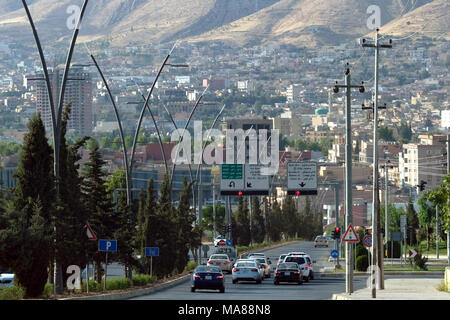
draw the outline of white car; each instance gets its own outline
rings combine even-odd
[[[208,266],[213,266],[220,267],[222,271],[226,271],[230,274],[232,269],[232,264],[227,254],[214,254],[212,255],[211,255],[207,263]]]
[[[232,270],[232,283],[235,284],[240,280],[245,281],[256,281],[257,284],[260,284],[263,278],[261,274],[257,264],[255,260],[249,259],[245,259],[241,260],[238,260],[234,266]]]
[[[300,266],[302,274],[303,280],[306,282],[308,282],[310,278],[310,266],[306,259],[307,258],[303,255],[290,255],[286,256],[283,262],[283,263],[290,262],[294,262],[298,264]]]
[[[266,255],[263,253],[250,253],[247,257],[247,258],[254,257],[264,257],[265,259]]]
[[[14,286],[14,274],[8,273],[3,273],[1,274],[0,275],[0,289],[12,286]]]
[[[263,276],[266,278],[270,278],[271,272],[271,266],[270,268],[271,263],[270,259],[266,258],[268,257],[255,256],[251,256],[250,259],[254,259],[259,265],[263,265],[264,273],[263,271]]]

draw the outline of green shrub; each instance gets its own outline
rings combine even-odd
[[[195,261],[189,261],[185,269],[188,271],[191,271],[195,269],[198,265],[199,264]]]
[[[356,258],[356,270],[359,271],[363,271],[363,272],[367,271],[368,265],[369,267],[368,256],[366,255],[361,255]]]
[[[358,243],[355,248],[356,259],[357,258],[360,256],[367,256],[368,254],[368,252],[366,248],[360,243]]]
[[[49,298],[53,295],[54,289],[54,288],[53,284],[47,283],[44,288],[42,295],[43,298]]]
[[[419,268],[421,270],[427,271],[428,269],[426,265],[428,258],[424,257],[420,252],[413,258],[414,266]]]
[[[99,283],[93,280],[89,280],[89,292],[101,292],[103,289],[103,283]],[[85,292],[87,291],[86,286],[86,281],[83,281],[82,286],[82,291]]]
[[[0,290],[0,300],[18,300],[22,299],[25,295],[25,290],[23,287],[19,286],[9,286],[11,287],[7,287]]]
[[[131,280],[127,278],[113,278],[115,279],[111,279],[107,280],[106,287],[107,290],[121,290],[126,289],[131,287]]]
[[[133,285],[136,286],[143,286],[149,284],[147,283],[152,283],[156,282],[157,278],[156,276],[145,275],[145,274],[143,275],[137,275],[133,276]]]

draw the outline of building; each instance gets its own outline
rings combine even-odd
[[[279,130],[280,134],[283,134],[284,136],[293,137],[299,137],[301,136],[302,126],[301,119],[300,115],[295,117],[279,117],[273,118],[273,128]]]
[[[223,90],[227,88],[228,88],[228,81],[227,81],[224,79],[214,78],[210,77],[206,79],[203,79],[203,87],[209,87],[209,90]]]
[[[297,102],[300,100],[301,88],[300,84],[293,84],[289,86],[288,85],[286,92],[287,101],[288,103]]]
[[[67,81],[63,105],[72,104],[69,122],[68,123],[68,130],[72,129],[82,136],[88,136],[92,135],[93,124],[92,123],[92,103],[93,99],[92,86],[92,81],[90,73],[85,71],[83,67],[70,67],[69,80]],[[45,81],[35,81],[36,95],[36,111],[41,113],[41,117],[47,130],[52,130],[52,121],[47,89]],[[58,100],[62,83],[63,69],[59,67],[56,70],[49,73],[54,97],[55,108],[58,108]]]
[[[446,148],[445,142],[446,138],[444,135],[419,135],[420,144],[416,144],[412,143],[403,145],[403,149],[399,156],[399,187],[405,187],[415,188],[422,181],[426,181],[425,189],[428,190],[432,189],[438,186],[442,183],[442,178],[446,172],[446,167],[444,166],[446,162],[445,150]]]

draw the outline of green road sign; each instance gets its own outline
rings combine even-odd
[[[242,164],[223,164],[222,167],[222,180],[238,180],[243,179],[243,168]]]

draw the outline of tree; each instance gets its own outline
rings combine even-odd
[[[394,137],[393,136],[393,129],[388,127],[389,126],[380,126],[379,129],[379,139],[386,141],[395,141]]]
[[[0,265],[11,268],[16,275],[20,285],[24,286],[28,297],[36,297],[41,294],[48,279],[47,268],[50,262],[52,241],[54,235],[52,219],[54,211],[55,197],[52,154],[52,150],[47,140],[44,125],[38,112],[30,121],[28,125],[28,132],[25,136],[16,174],[17,184],[14,190],[13,199],[9,211],[1,213],[0,226]]]
[[[179,204],[177,210],[176,222],[177,226],[176,248],[177,248],[175,267],[180,272],[182,272],[186,266],[189,260],[189,240],[191,237],[195,237],[192,226],[196,219],[195,215],[190,206],[190,200],[192,197],[192,188],[193,182],[188,184],[185,176],[183,182],[183,188],[179,198]]]
[[[253,242],[257,243],[261,243],[264,241],[266,233],[265,227],[265,223],[262,211],[261,210],[261,206],[258,197],[252,197],[251,204],[252,218],[251,216],[252,224],[251,222],[252,228],[251,232],[252,240]]]
[[[202,224],[206,230],[214,230],[214,221],[215,219],[216,228],[217,232],[221,233],[223,228],[225,224],[225,206],[216,204],[215,207],[216,215],[214,220],[214,216],[213,207],[212,205],[208,205],[202,208]]]
[[[444,226],[443,230],[450,230],[450,174],[443,177],[443,183],[439,186],[431,191],[428,195],[428,200],[434,203],[435,207],[437,205],[441,216],[440,218]]]
[[[106,173],[102,168],[105,162],[102,158],[97,145],[95,149],[90,152],[89,159],[85,166],[85,173],[82,185],[83,198],[83,202],[86,212],[88,221],[98,238],[109,239],[113,237],[116,230],[116,223],[113,205],[110,194],[108,195],[106,182]],[[88,249],[89,257],[93,257],[97,265],[97,281],[100,282],[102,277],[100,264],[105,260],[105,254],[102,252],[98,252],[97,243],[90,243]]]
[[[417,214],[415,211],[411,198],[410,197],[406,211],[407,219],[407,225],[412,228],[411,229],[411,234],[407,237],[408,241],[408,245],[416,245],[417,243],[417,238],[416,231],[419,227],[419,222]]]
[[[239,197],[238,205],[238,209],[236,213],[237,235],[238,233],[237,245],[246,246],[250,245],[251,237],[250,228],[249,211],[247,203],[247,199],[243,197]]]
[[[111,148],[113,143],[113,139],[109,135],[105,135],[107,136],[102,137],[101,142],[101,148],[103,149],[107,149]]]
[[[429,229],[433,223],[434,215],[435,217],[435,212],[432,207],[430,207],[427,203],[428,193],[430,192],[426,192],[419,196],[419,197],[417,201],[418,206],[418,210],[419,216],[418,215],[420,227],[425,229],[426,235],[427,246],[427,250],[429,250],[430,246],[430,234]]]
[[[288,237],[293,238],[295,237],[297,232],[298,218],[297,211],[294,200],[291,196],[287,196],[286,201],[283,207],[283,215],[286,228],[286,232],[288,236]]]
[[[280,206],[276,200],[272,203],[269,213],[267,224],[268,226],[266,230],[270,239],[270,240],[275,242],[280,240],[281,238],[281,234],[283,230],[282,215],[282,211]]]

